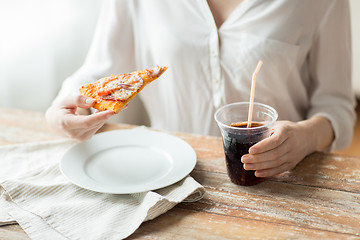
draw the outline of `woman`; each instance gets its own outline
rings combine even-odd
[[[220,135],[213,117],[215,110],[221,106],[232,102],[249,101],[251,76],[259,59],[264,62],[257,79],[255,101],[268,104],[278,110],[279,118],[272,136],[254,145],[243,159],[245,169],[254,170],[257,177],[272,176],[294,168],[305,156],[313,152],[344,148],[351,142],[353,125],[355,120],[354,103],[351,86],[351,63],[349,5],[345,0],[255,0],[195,0],[172,1],[160,0],[107,0],[101,12],[93,43],[83,66],[72,76],[65,81],[61,91],[47,112],[47,119],[54,127],[74,138],[84,140],[92,136],[113,114],[107,111],[84,116],[76,114],[91,108],[93,101],[77,95],[80,85],[114,73],[123,73],[164,64],[170,65],[168,71],[158,80],[143,90],[140,96],[148,113],[152,127],[174,131],[184,131],[210,135]]]

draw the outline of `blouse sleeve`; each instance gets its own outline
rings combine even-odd
[[[349,3],[344,0],[334,0],[328,5],[328,9],[321,22],[313,40],[313,45],[310,51],[309,60],[309,65],[312,82],[310,89],[310,109],[308,112],[308,118],[316,116],[323,116],[328,118],[332,124],[335,135],[335,139],[332,144],[331,149],[342,149],[346,147],[351,143],[353,134],[353,128],[356,116],[354,111],[355,103],[355,99],[352,88],[351,75],[351,43]]]
[[[84,63],[74,74],[65,80],[59,93],[57,98],[68,95],[77,95],[80,87],[86,83],[93,82],[102,77],[112,74],[116,74],[124,72],[129,72],[134,70],[134,46],[131,13],[128,7],[128,1],[124,0],[104,0],[99,16],[94,36],[88,53]]]

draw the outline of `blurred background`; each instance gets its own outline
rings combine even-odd
[[[48,107],[57,94],[64,79],[71,75],[82,65],[91,42],[101,6],[102,0],[89,1],[81,0],[0,0],[0,108],[13,108],[44,112]],[[142,124],[148,125],[148,119],[140,100],[136,98],[130,103],[138,107],[129,108],[112,118],[112,122],[120,121],[125,123]]]
[[[81,66],[91,41],[101,3],[101,1],[73,0],[0,0],[0,85],[0,107],[25,109],[39,111],[45,111],[57,93],[63,80]]]
[[[0,27],[1,31],[0,46],[0,107],[28,109],[38,111],[45,111],[56,94],[63,80],[81,66],[89,46],[93,33],[101,1],[72,0],[0,0]]]
[[[0,107],[7,108],[14,108],[38,111],[45,111],[57,93],[63,80],[80,67],[84,59],[92,38],[102,0],[91,1],[81,0],[0,0]],[[360,96],[360,15],[360,0],[350,0],[352,17],[353,47],[353,83],[355,92]]]

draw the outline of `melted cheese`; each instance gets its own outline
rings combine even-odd
[[[112,76],[105,78],[100,79],[97,83],[97,87],[98,95],[104,99],[116,100],[119,101],[125,101],[134,94],[140,91],[144,84],[144,80],[139,76],[135,74],[122,74],[120,75]]]

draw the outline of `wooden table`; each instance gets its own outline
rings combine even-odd
[[[203,199],[194,203],[181,203],[166,213],[151,221],[143,223],[140,227],[129,239],[360,239],[360,158],[348,156],[332,154],[315,153],[305,159],[291,172],[280,177],[268,179],[264,182],[258,185],[250,187],[243,187],[232,184],[227,175],[221,139],[216,137],[202,136],[183,133],[173,133],[189,143],[195,149],[198,158],[196,166],[191,175],[206,188],[206,193]],[[28,112],[19,110],[0,109],[0,145],[57,139],[62,138],[47,128],[43,113]],[[0,227],[0,239],[8,240],[19,239],[29,239],[19,225],[15,224]],[[106,125],[103,131],[133,127],[128,125]]]

